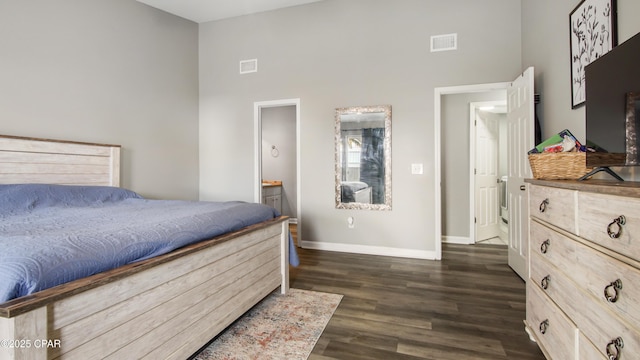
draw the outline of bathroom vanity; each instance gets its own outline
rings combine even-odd
[[[282,181],[274,181],[262,180],[262,203],[270,206],[274,208],[281,213],[282,211]]]

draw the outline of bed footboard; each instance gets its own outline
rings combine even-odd
[[[371,187],[367,187],[367,188],[357,191],[354,194],[354,198],[356,203],[360,203],[371,204],[372,202],[372,189]]]
[[[0,359],[83,359],[96,358],[183,359],[189,357],[259,301],[279,287],[282,294],[288,291],[289,278],[288,249],[289,242],[288,218],[283,217],[180,249],[171,253],[66,284],[0,305]]]

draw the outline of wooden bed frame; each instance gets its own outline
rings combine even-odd
[[[78,280],[0,304],[0,359],[83,359],[110,358],[187,359],[259,301],[279,287],[282,294],[287,292],[289,283],[288,244],[288,217],[280,217],[202,242],[184,247],[167,254]],[[119,186],[119,168],[120,146],[6,136],[0,135],[0,184],[19,183],[44,183]]]

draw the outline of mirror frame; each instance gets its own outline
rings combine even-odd
[[[392,183],[391,178],[392,174],[391,159],[391,105],[376,105],[374,106],[362,106],[337,108],[335,114],[335,205],[337,209],[381,210],[391,210],[392,197],[391,195]],[[359,203],[355,202],[345,203],[341,201],[342,164],[340,162],[341,126],[341,115],[364,113],[384,113],[385,117],[384,122],[385,131],[384,144],[384,153],[385,175],[384,183],[385,189],[384,203],[380,204]]]
[[[640,92],[628,92],[626,95],[626,154],[625,165],[640,165],[640,158],[639,154],[640,150],[640,140],[638,137],[640,118],[640,113],[636,111],[638,104],[640,101]]]

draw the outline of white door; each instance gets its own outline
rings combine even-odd
[[[528,193],[523,179],[532,177],[527,155],[527,152],[534,147],[535,122],[534,105],[534,67],[529,67],[524,73],[515,80],[507,90],[507,139],[508,183],[507,190],[508,206],[510,210],[509,229],[508,263],[520,277],[526,280],[528,276],[528,223],[529,212],[528,207]]]
[[[476,242],[499,236],[500,231],[499,226],[499,210],[498,153],[499,125],[497,118],[487,116],[481,112],[475,111],[475,118],[476,145],[475,158],[475,190],[476,198],[475,202],[476,226]]]

